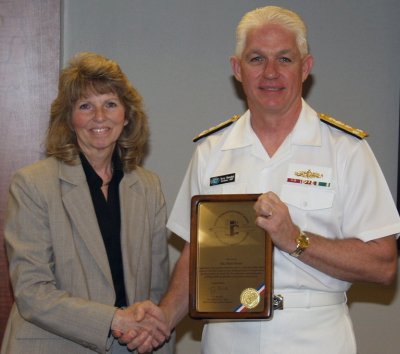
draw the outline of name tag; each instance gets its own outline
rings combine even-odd
[[[213,186],[221,184],[230,183],[235,182],[235,173],[230,173],[232,174],[228,174],[220,176],[211,177],[210,180],[210,186]]]

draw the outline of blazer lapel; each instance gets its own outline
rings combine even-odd
[[[62,198],[65,208],[71,219],[71,223],[77,230],[76,234],[83,239],[90,254],[96,262],[101,271],[111,286],[113,286],[112,277],[104,244],[102,238],[96,215],[94,209],[92,200],[83,169],[80,163],[76,165],[72,166],[60,163],[59,174],[61,181],[61,188]]]
[[[136,282],[137,278],[138,264],[141,258],[141,244],[145,235],[148,235],[149,231],[148,221],[146,217],[146,202],[144,193],[137,174],[134,170],[132,173],[125,174],[120,184],[121,225],[121,243],[123,259],[125,286],[130,303],[134,301],[134,295],[136,292]]]

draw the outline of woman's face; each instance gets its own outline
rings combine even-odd
[[[116,94],[113,93],[101,94],[89,92],[87,96],[80,98],[74,105],[72,113],[72,125],[77,137],[77,141],[80,148],[85,155],[89,157],[100,157],[112,152],[118,139],[122,132],[127,122],[125,118],[125,110],[124,106]]]

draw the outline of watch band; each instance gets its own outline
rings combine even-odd
[[[297,258],[309,247],[310,243],[310,238],[301,230],[299,230],[299,235],[296,239],[297,247],[296,245],[296,250],[291,253],[290,252],[290,256]]]

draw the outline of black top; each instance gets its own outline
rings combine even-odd
[[[115,306],[120,307],[127,306],[122,259],[120,232],[121,230],[120,204],[119,199],[119,184],[123,176],[122,163],[117,153],[114,153],[112,158],[113,168],[113,175],[108,187],[108,198],[106,199],[101,189],[103,182],[94,170],[84,155],[81,152],[80,157],[90,191],[97,219],[107,254],[113,281],[116,297]]]

